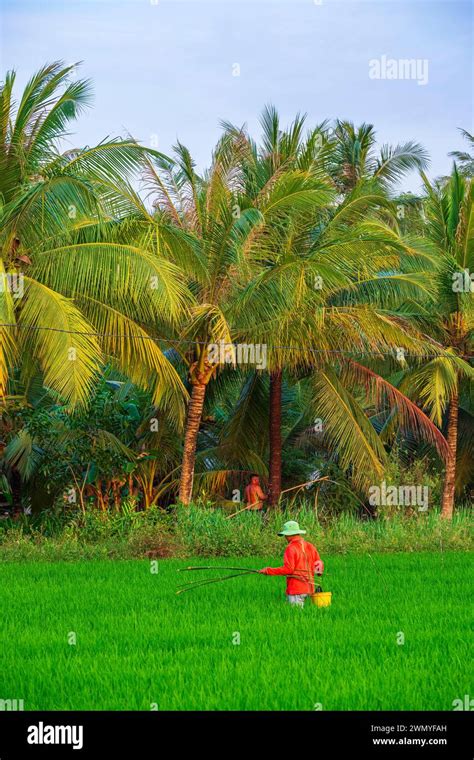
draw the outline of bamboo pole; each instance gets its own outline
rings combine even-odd
[[[189,590],[210,584],[225,581],[236,577],[240,577],[246,575],[253,574],[259,571],[246,571],[248,572],[239,573],[223,577],[203,580],[199,581],[192,582],[188,584],[184,587],[180,589],[175,593],[178,595]]]
[[[189,583],[185,585],[176,592],[176,595],[207,585],[214,583],[216,583],[245,575],[254,574],[260,574],[260,571],[256,570],[248,570],[241,572],[223,577],[201,580]],[[314,585],[314,579],[311,581],[308,577],[301,575],[293,574],[285,577],[293,578],[307,582]],[[204,569],[211,569],[209,568],[201,568]]]
[[[192,566],[184,568],[180,568],[176,571],[183,572],[199,570],[230,570],[255,572],[259,572],[259,570],[254,568],[239,567],[229,566],[211,566]]]

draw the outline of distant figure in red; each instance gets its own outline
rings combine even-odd
[[[259,476],[255,474],[253,474],[250,481],[245,490],[245,500],[248,510],[261,510],[263,506],[263,503],[268,497],[263,491],[260,485]]]
[[[316,547],[302,538],[306,531],[300,528],[296,521],[287,521],[278,535],[286,537],[287,547],[284,554],[284,566],[276,568],[268,567],[261,569],[260,573],[268,575],[279,575],[288,576],[286,591],[288,602],[299,607],[303,607],[305,601],[308,596],[315,593],[315,586],[314,575],[322,575],[324,566]]]

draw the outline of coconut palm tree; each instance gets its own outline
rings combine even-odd
[[[228,350],[228,359],[232,360],[232,343],[236,340],[254,345],[255,323],[247,313],[244,331],[238,320],[236,302],[241,284],[252,276],[253,270],[249,258],[249,250],[293,209],[304,208],[331,194],[327,183],[295,167],[290,171],[277,173],[253,198],[249,196],[242,170],[242,154],[248,147],[246,141],[226,132],[217,146],[210,171],[203,178],[197,174],[188,150],[179,143],[176,147],[176,160],[173,164],[159,159],[149,163],[149,180],[154,191],[157,211],[175,222],[177,227],[192,234],[196,243],[196,251],[193,258],[188,257],[187,274],[191,281],[190,287],[196,302],[181,332],[183,356],[188,366],[191,390],[184,441],[184,450],[179,495],[181,501],[186,504],[191,500],[197,441],[208,383],[216,376],[220,359],[215,357],[215,351]],[[268,323],[276,313],[273,303],[259,304]]]
[[[320,139],[326,127],[323,123],[304,136],[304,117],[298,116],[287,130],[281,130],[276,109],[267,106],[262,117],[263,142],[258,149],[246,132],[226,124],[226,132],[247,149],[241,151],[241,167],[247,199],[256,204],[261,192],[279,177],[297,168],[320,182],[325,182],[330,192],[309,208],[288,210],[284,218],[249,248],[254,274],[241,296],[242,320],[250,313],[259,326],[259,340],[269,347],[270,386],[269,391],[269,505],[275,505],[280,497],[282,449],[281,408],[284,370],[298,378],[310,367],[318,369],[356,351],[390,351],[396,346],[413,347],[422,343],[420,334],[415,340],[407,322],[388,313],[388,306],[415,295],[421,286],[421,273],[399,271],[401,258],[412,260],[412,271],[418,255],[401,240],[394,229],[393,210],[380,179],[365,179],[361,173],[355,186],[338,205],[338,190],[325,171],[330,164],[334,147]],[[381,458],[372,452],[362,467],[361,455],[365,447],[355,442],[347,448],[348,461],[359,462],[357,473],[374,472],[370,462]],[[443,441],[420,411],[419,420],[426,433],[443,448]],[[270,324],[259,311],[258,303],[275,304],[275,316]],[[397,402],[413,420],[417,409],[399,394]],[[327,392],[335,386],[326,375],[320,375],[320,383],[328,383]],[[391,226],[382,220],[387,215]],[[333,399],[341,409],[340,399]]]
[[[345,206],[337,208],[321,227],[317,237],[311,228],[289,235],[283,232],[280,246],[275,245],[276,236],[263,258],[261,248],[255,255],[260,257],[261,273],[250,282],[242,296],[242,320],[245,328],[245,314],[256,315],[259,327],[258,340],[268,343],[272,357],[272,346],[289,382],[306,378],[312,389],[309,408],[314,420],[322,419],[325,439],[331,450],[337,451],[344,469],[351,468],[354,484],[364,490],[382,477],[385,454],[383,445],[369,421],[364,406],[354,393],[361,387],[375,410],[380,411],[388,406],[397,414],[399,425],[432,443],[442,455],[446,455],[446,442],[440,432],[423,412],[379,372],[374,364],[389,363],[392,373],[397,365],[396,347],[416,356],[415,362],[437,348],[425,339],[421,331],[413,328],[407,316],[395,309],[397,305],[418,297],[424,286],[419,272],[404,273],[400,261],[405,255],[403,243],[391,229],[375,218],[356,223],[352,216],[357,206],[355,197],[349,197]],[[257,302],[279,304],[280,314],[272,326],[259,312]],[[256,411],[251,402],[237,404],[248,416]],[[369,203],[358,188],[361,205]],[[268,265],[272,251],[277,262],[273,266]],[[259,387],[249,387],[249,392],[256,390],[258,400]],[[241,430],[246,426],[240,420],[237,428]],[[322,287],[314,288],[314,282],[322,282]],[[277,349],[275,333],[282,347]]]
[[[431,418],[439,425],[446,419],[446,435],[449,447],[442,500],[442,518],[452,519],[454,504],[458,450],[458,431],[460,400],[464,400],[462,405],[463,413],[472,419],[473,410],[470,401],[469,387],[474,378],[474,371],[470,363],[472,359],[472,342],[474,321],[472,272],[474,268],[474,183],[462,177],[454,164],[449,181],[443,184],[432,183],[423,175],[426,197],[425,206],[427,221],[426,235],[433,247],[437,261],[437,272],[432,281],[434,299],[414,316],[444,348],[445,355],[436,358],[407,375],[403,383],[404,390],[419,400],[420,404],[428,410]]]
[[[30,378],[40,371],[45,386],[71,405],[86,403],[101,365],[110,358],[137,383],[151,386],[156,404],[173,397],[176,414],[183,410],[185,390],[176,371],[152,336],[161,326],[176,322],[190,298],[178,267],[161,254],[170,245],[165,231],[155,224],[155,239],[146,247],[135,243],[137,205],[141,206],[130,182],[143,165],[145,150],[132,139],[107,139],[93,147],[62,150],[69,126],[91,102],[90,82],[71,78],[76,68],[59,62],[44,66],[29,80],[16,106],[14,96],[15,72],[8,72],[0,89],[0,293],[0,396],[5,396],[14,368],[21,365],[22,381],[27,386]],[[21,288],[8,287],[13,280],[21,282]]]
[[[298,225],[306,224],[334,201],[334,191],[329,177],[321,170],[322,158],[325,152],[323,145],[323,130],[325,125],[319,125],[304,134],[305,117],[298,114],[289,127],[282,130],[278,113],[274,107],[270,105],[264,108],[261,119],[262,134],[261,142],[258,147],[244,128],[239,128],[224,122],[226,134],[241,147],[239,169],[246,202],[259,208],[268,190],[285,175],[291,176],[296,172],[304,172],[312,182],[319,183],[321,188],[325,187],[326,193],[320,196],[320,205],[314,204],[310,209],[296,204],[286,210],[284,219],[280,218],[278,225],[274,225],[257,241],[264,240],[264,249],[271,248],[270,241],[275,230],[280,230],[280,238],[275,242],[275,246],[284,246],[281,235],[282,228],[286,229],[291,237]],[[278,351],[271,351],[271,364],[269,368],[269,506],[275,506],[278,502],[281,490],[282,450],[281,411],[284,366],[280,360],[281,355]],[[264,267],[278,267],[278,259],[270,252],[269,258],[266,254],[254,261],[254,272],[257,277]],[[279,318],[275,315],[273,328],[264,345],[278,344],[285,339],[285,331],[278,330]]]

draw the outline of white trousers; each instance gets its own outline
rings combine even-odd
[[[287,595],[287,599],[289,603],[289,604],[301,607],[304,607],[304,605],[306,598],[310,595],[306,594],[300,594],[298,595]]]

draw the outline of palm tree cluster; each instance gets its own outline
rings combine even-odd
[[[131,138],[107,138],[96,146],[63,150],[68,127],[90,103],[91,85],[75,76],[75,68],[56,62],[39,70],[28,83],[18,103],[14,99],[15,73],[9,71],[0,89],[0,461],[0,487],[6,491],[18,475],[25,484],[46,477],[52,442],[43,446],[34,417],[45,409],[57,434],[57,455],[67,460],[83,435],[92,441],[90,459],[112,449],[116,467],[131,475],[110,481],[142,490],[145,506],[177,496],[186,505],[201,492],[220,500],[252,470],[268,479],[269,505],[279,504],[288,460],[305,460],[301,474],[317,469],[314,462],[336,463],[360,495],[383,478],[390,451],[432,452],[445,476],[441,515],[451,518],[456,493],[461,496],[469,486],[472,469],[472,291],[470,273],[474,271],[474,227],[472,165],[463,153],[449,178],[430,183],[425,174],[429,157],[418,143],[376,147],[374,127],[339,121],[308,128],[303,115],[284,128],[274,107],[264,108],[260,143],[243,127],[225,122],[208,171],[199,173],[188,149],[178,142],[171,157],[144,147]],[[106,430],[108,416],[94,417],[94,399],[104,378],[127,420],[134,406],[129,427]],[[395,195],[396,182],[413,169],[421,173],[425,192],[415,203]],[[73,481],[84,478],[103,497],[100,474],[89,463],[84,474],[80,462]]]

